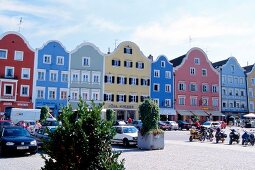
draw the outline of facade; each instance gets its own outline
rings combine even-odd
[[[246,76],[243,68],[239,65],[238,61],[234,57],[230,57],[230,58],[212,64],[219,71],[220,75],[221,101],[221,112],[225,114],[226,116],[227,121],[229,121],[231,117],[232,116],[236,116],[240,117],[243,114],[248,112],[247,103],[247,97]]]
[[[112,109],[115,111],[117,120],[127,120],[129,117],[133,119],[139,119],[138,107],[142,103],[144,99],[150,96],[150,80],[151,66],[151,62],[140,50],[138,46],[134,42],[126,41],[119,44],[117,48],[111,53],[106,55],[105,62],[105,80],[104,78],[105,86],[104,94],[105,108],[108,109]]]
[[[36,50],[36,71],[35,78],[36,82],[35,84],[36,88],[36,92],[34,94],[35,104],[34,108],[41,108],[44,106],[48,106],[51,113],[55,116],[57,116],[63,107],[67,105],[67,101],[69,92],[68,86],[69,76],[69,54],[61,43],[57,41],[49,41],[41,48]]]
[[[248,93],[247,91],[248,97],[248,108],[250,113],[255,113],[255,107],[254,109],[255,105],[255,64],[251,65],[246,67],[244,67],[247,78],[247,85]]]
[[[30,46],[24,37],[20,34],[16,32],[7,32],[0,37],[0,112],[5,112],[8,118],[11,108],[33,108],[32,98],[33,88],[34,61],[34,50]]]
[[[178,120],[189,120],[195,116],[197,116],[201,122],[205,121],[209,119],[218,120],[222,118],[222,115],[219,111],[219,73],[213,67],[211,63],[208,59],[206,54],[202,49],[194,47],[188,51],[185,55],[181,56],[170,61],[174,65],[175,99],[175,107],[178,116]]]
[[[104,55],[94,44],[88,43],[82,43],[74,49],[71,53],[70,58],[71,56],[70,65],[70,95],[68,100],[71,105],[73,109],[77,109],[80,96],[89,105],[92,99],[96,104],[103,103],[103,99],[104,71]]]
[[[173,71],[173,67],[172,63],[169,62],[165,56],[161,55],[151,65],[151,79],[150,96],[153,100],[154,102],[158,104],[160,110],[159,110],[161,117],[162,121],[164,119],[171,120],[175,120],[176,113],[174,109],[174,96]]]

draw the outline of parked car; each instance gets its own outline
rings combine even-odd
[[[223,121],[218,121],[221,125],[221,129],[225,129],[227,125],[227,123]]]
[[[178,123],[179,129],[183,130],[184,129],[189,130],[191,128],[191,124],[187,122],[182,120],[178,120]]]
[[[0,134],[1,134],[4,127],[14,126],[13,122],[10,120],[0,120]]]
[[[124,145],[124,146],[135,145],[137,144],[138,134],[138,129],[136,127],[132,126],[122,126],[118,125],[120,126],[113,126],[116,131],[116,135],[113,137],[112,142],[113,143],[120,143]]]
[[[165,123],[162,121],[158,121],[158,125],[160,129],[165,130],[166,130],[170,129],[170,125]]]
[[[15,126],[11,126],[7,127],[4,127],[3,130],[2,135],[1,133],[0,144],[1,154],[3,155],[10,154],[15,152],[20,153],[25,153],[30,152],[28,153],[33,154],[37,153],[38,148],[36,140],[33,138],[27,130],[21,127]]]
[[[24,121],[19,121],[16,125],[16,126],[20,126],[27,129],[29,132],[30,133],[32,134],[34,131],[35,125],[35,121],[33,120],[22,120]]]
[[[219,126],[221,129],[221,124],[219,122],[215,122],[207,121],[202,124],[203,127],[217,129]]]
[[[43,144],[44,141],[48,141],[50,140],[49,133],[53,133],[57,128],[57,126],[45,126],[35,131],[34,136],[37,142],[38,147],[41,148]]]
[[[124,121],[120,120],[116,120],[113,124],[115,126],[122,125],[126,125],[128,124]]]
[[[133,120],[132,123],[133,127],[134,126],[139,130],[141,130],[142,126],[142,121],[140,120]]]
[[[177,122],[173,121],[164,121],[164,123],[169,124],[167,125],[171,125],[170,126],[169,130],[178,130],[179,128],[179,126]]]
[[[40,124],[43,126],[53,126],[53,127],[62,125],[63,124],[59,121],[56,120],[58,119],[52,118],[48,118]]]

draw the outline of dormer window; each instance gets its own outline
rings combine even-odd
[[[200,59],[198,58],[194,58],[194,64],[199,65],[200,65]]]
[[[125,47],[124,50],[124,54],[132,54],[132,48],[128,47]]]
[[[165,66],[165,61],[161,61],[161,67],[164,68]]]

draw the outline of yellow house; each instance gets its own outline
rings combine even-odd
[[[139,117],[138,110],[139,106],[145,98],[150,97],[150,79],[151,63],[149,59],[141,52],[139,48],[135,43],[129,41],[125,41],[120,43],[116,49],[111,53],[106,55],[105,60],[104,95],[105,109],[112,109],[115,111],[117,120],[127,120],[129,117],[133,119],[138,119]]]
[[[248,98],[249,112],[254,113],[255,113],[255,107],[254,109],[255,103],[255,64],[252,65],[244,67],[245,71],[247,75],[247,82],[248,94]]]

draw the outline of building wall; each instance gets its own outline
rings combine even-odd
[[[86,101],[89,102],[93,99],[95,103],[102,103],[103,101],[103,94],[104,62],[104,55],[94,44],[88,43],[81,43],[76,49],[71,52],[70,74],[70,103],[72,104],[73,108],[77,108],[77,104],[80,96]],[[89,65],[85,66],[83,64],[83,59],[85,58],[89,60]],[[84,91],[88,92],[88,97],[89,98],[85,99],[82,94]],[[83,74],[88,74],[89,80],[85,81],[83,78]],[[93,92],[97,92],[98,96],[97,100],[93,98]],[[94,75],[98,75],[99,80],[97,81],[99,82],[94,82]],[[73,78],[74,74],[78,74],[78,81]],[[78,98],[73,95],[75,94],[73,93],[78,94]]]
[[[0,41],[0,49],[7,50],[7,59],[0,59],[0,83],[1,81],[0,87],[1,91],[0,100],[0,112],[5,112],[9,108],[13,107],[26,108],[32,108],[33,106],[32,101],[33,85],[34,63],[34,51],[29,45],[25,38],[20,34],[16,32],[7,32],[1,36]],[[4,96],[4,84],[13,84],[12,95]],[[14,69],[14,77],[6,77],[5,72],[6,66],[13,67]],[[15,51],[20,51],[23,55],[23,60],[14,60]],[[28,78],[22,78],[22,68],[29,69],[29,74]],[[28,92],[25,96],[21,95],[22,91],[22,86],[25,86],[29,88]]]
[[[175,100],[176,98],[175,107],[176,110],[212,110],[219,111],[219,74],[212,66],[205,53],[202,49],[196,48],[192,48],[186,55],[182,62],[179,66],[175,68]],[[190,91],[190,86],[191,82],[197,84],[197,91]],[[191,96],[197,98],[197,103],[195,106],[191,105]],[[208,85],[208,92],[202,92],[202,84]],[[184,83],[186,87],[185,90],[180,90],[178,86],[180,83]],[[181,97],[185,97],[185,103],[182,105],[180,105],[179,100]],[[212,102],[213,98],[218,100],[217,106],[213,106]],[[190,75],[190,68],[195,68],[195,75]],[[207,69],[207,75],[205,76],[202,75],[202,69]],[[198,65],[194,63],[195,58],[198,58],[200,61]],[[216,92],[212,92],[212,86],[215,85],[217,90]]]
[[[235,57],[230,57],[226,63],[226,64],[222,66],[221,71],[221,84],[222,104],[222,112],[229,113],[244,113],[248,111],[247,104],[246,83],[246,79],[245,75],[244,70],[239,64]],[[232,94],[231,96],[231,92],[232,90]]]
[[[117,48],[110,54],[106,55],[105,62],[105,80],[108,77],[114,77],[114,82],[105,81],[105,87],[104,94],[114,95],[113,100],[105,99],[105,109],[111,108],[115,110],[117,115],[117,119],[122,119],[127,120],[128,117],[132,117],[137,120],[139,116],[138,113],[138,107],[143,100],[141,100],[141,96],[145,97],[149,97],[150,93],[150,77],[151,65],[150,60],[145,57],[136,44],[132,42],[126,41],[119,44]],[[133,78],[138,80],[138,84],[132,85],[129,84],[129,78]],[[121,77],[126,78],[126,83],[118,84],[117,77]],[[137,96],[137,100],[133,102],[129,102],[129,95]],[[118,101],[118,96],[116,95],[121,95],[126,96],[126,100],[121,102],[122,101]],[[125,61],[126,62],[132,63],[132,67],[129,68],[124,66]],[[113,66],[113,60],[121,62],[119,66]],[[147,85],[141,85],[141,79],[147,80]],[[140,64],[141,68],[136,68],[138,61]],[[124,50],[124,49],[127,49],[126,54]],[[131,50],[133,54],[129,54]]]
[[[248,95],[248,104],[249,112],[253,112],[254,114],[255,110],[255,66],[254,64],[252,69],[251,72],[247,73],[247,79]]]
[[[62,81],[62,73],[68,74],[69,70],[69,54],[61,43],[57,41],[48,41],[41,49],[37,49],[37,55],[36,72],[35,76],[36,82],[36,92],[34,97],[35,99],[35,108],[40,108],[44,106],[48,106],[52,111],[53,115],[58,115],[59,110],[65,106],[67,105],[68,87],[68,79],[64,81]],[[40,79],[39,76],[39,72],[43,72],[42,71],[46,74],[44,80]],[[38,96],[38,91],[42,89],[44,89],[44,97],[42,97]],[[55,98],[50,96],[50,89],[54,89],[55,91]],[[51,73],[53,73],[54,72],[57,76],[55,81],[51,77]],[[46,56],[50,57],[50,62],[46,62]],[[61,91],[65,91],[66,95],[61,96]],[[61,57],[61,62],[60,60]]]

